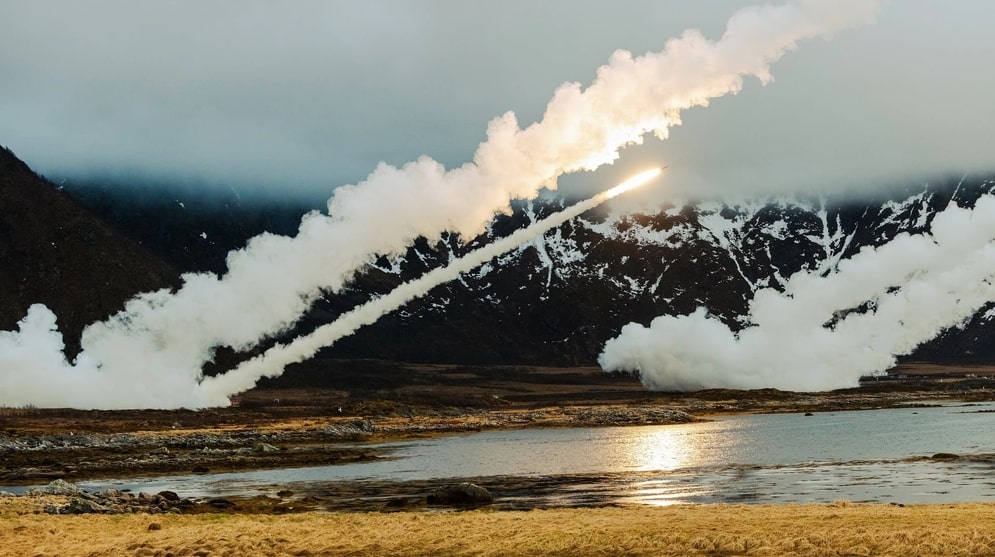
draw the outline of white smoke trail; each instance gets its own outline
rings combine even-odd
[[[829,35],[845,27],[870,21],[878,11],[879,0],[798,0],[781,5],[745,8],[732,16],[721,39],[712,43],[693,29],[667,42],[664,51],[635,57],[619,49],[586,90],[576,83],[565,84],[556,91],[540,121],[522,129],[511,111],[493,120],[471,163],[449,170],[426,156],[397,169],[382,162],[363,183],[337,188],[328,205],[328,215],[314,213],[305,217],[295,238],[266,234],[251,240],[245,249],[229,253],[227,275],[188,274],[177,292],[161,291],[138,296],[120,313],[83,331],[81,355],[72,364],[47,352],[62,342],[50,312],[38,308],[18,332],[5,333],[0,353],[0,404],[102,408],[163,408],[196,406],[203,367],[219,346],[244,351],[292,326],[322,291],[338,291],[373,254],[398,254],[420,235],[434,241],[447,229],[472,238],[499,212],[508,211],[511,198],[533,198],[542,187],[555,187],[559,175],[593,169],[616,160],[619,148],[640,143],[647,132],[665,138],[670,127],[680,123],[680,111],[740,90],[747,75],[770,81],[769,66],[802,39]]]
[[[688,390],[719,387],[740,388],[774,387],[789,390],[814,391],[855,386],[860,376],[887,370],[895,364],[895,357],[911,353],[916,347],[947,329],[964,323],[987,303],[995,300],[995,197],[985,196],[970,210],[952,205],[935,216],[930,234],[913,235],[903,234],[876,249],[866,248],[852,258],[841,262],[837,271],[823,277],[817,272],[799,272],[790,278],[783,293],[770,289],[758,291],[750,306],[749,319],[752,325],[736,333],[701,309],[689,316],[659,316],[647,327],[632,323],[623,328],[620,335],[607,343],[599,360],[605,370],[638,371],[646,387],[658,390]]]
[[[627,191],[645,184],[660,174],[661,169],[654,169],[643,173],[589,199],[578,203],[469,253],[443,267],[437,268],[416,279],[406,282],[385,295],[370,301],[342,315],[333,322],[322,326],[309,334],[298,338],[285,345],[276,345],[263,354],[245,362],[232,371],[218,376],[205,378],[201,384],[201,401],[204,406],[217,406],[227,404],[229,396],[252,388],[261,377],[279,377],[287,366],[313,357],[318,351],[351,334],[363,326],[371,324],[384,315],[429,292],[434,287],[456,279],[463,274],[511,250]]]

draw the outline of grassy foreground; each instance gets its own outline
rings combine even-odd
[[[207,515],[116,515],[48,516],[11,503],[0,506],[0,555],[21,556],[77,555],[81,556],[336,555],[760,555],[995,555],[995,504],[917,505],[902,507],[877,504],[791,505],[734,506],[724,505],[539,510],[524,512],[368,513],[264,515],[215,514]]]

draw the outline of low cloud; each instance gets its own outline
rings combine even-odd
[[[483,122],[512,109],[524,125],[540,118],[549,91],[565,81],[591,82],[593,70],[620,47],[638,53],[659,50],[667,39],[687,28],[699,28],[706,37],[718,38],[728,15],[750,0],[704,0],[700,2],[633,0],[614,2],[551,0],[540,5],[519,0],[487,5],[446,2],[330,2],[306,0],[286,6],[265,2],[134,3],[123,0],[98,0],[84,4],[33,0],[10,0],[0,10],[0,140],[48,176],[71,177],[128,175],[263,188],[278,195],[313,194],[362,180],[380,160],[397,165],[426,154],[452,168],[468,160],[484,135]],[[688,188],[826,188],[867,185],[904,176],[991,168],[990,147],[995,141],[995,104],[989,101],[995,77],[988,67],[995,45],[988,23],[995,18],[995,4],[979,0],[942,4],[926,0],[889,2],[875,26],[846,31],[831,44],[813,44],[788,58],[766,88],[749,79],[740,95],[688,113],[667,143],[651,142],[625,157],[672,163],[670,181]],[[567,189],[585,196],[642,164],[623,162],[627,168],[566,180]]]

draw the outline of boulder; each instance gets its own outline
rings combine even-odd
[[[488,490],[473,483],[465,482],[457,485],[444,487],[437,490],[427,497],[427,504],[432,505],[463,506],[477,506],[489,504],[493,502],[493,496]]]
[[[175,502],[180,500],[179,496],[176,492],[165,490],[167,491],[159,491],[156,495],[163,500],[171,502]]]
[[[62,514],[78,514],[101,513],[107,513],[111,511],[110,509],[94,501],[77,497],[79,498],[73,498],[68,504]]]
[[[50,495],[77,495],[83,490],[71,483],[61,479],[56,479],[49,483],[43,490],[44,493]]]

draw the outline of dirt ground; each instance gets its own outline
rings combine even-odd
[[[931,404],[944,399],[986,401],[995,399],[992,369],[910,365],[853,389],[820,393],[714,390],[691,393],[649,393],[632,377],[607,375],[594,368],[551,368],[432,366],[363,361],[338,363],[312,375],[301,374],[288,381],[267,383],[241,396],[238,407],[198,410],[89,411],[66,409],[0,408],[0,485],[31,485],[58,478],[74,481],[90,478],[256,469],[377,459],[383,456],[363,441],[380,441],[490,429],[675,423],[726,413],[765,412],[817,412]],[[162,514],[49,514],[43,509],[66,504],[70,497],[36,495],[0,498],[0,555],[127,555],[131,556],[292,555],[995,555],[995,504],[926,505],[819,504],[766,506],[682,505],[675,507],[596,507],[519,511],[429,509],[423,506],[337,508],[308,498],[245,497],[219,507],[203,502]],[[553,480],[550,485],[517,485],[527,491],[561,487]],[[364,484],[355,501],[376,487]],[[429,486],[403,486],[408,491],[425,491]],[[382,495],[396,497],[388,485]]]

